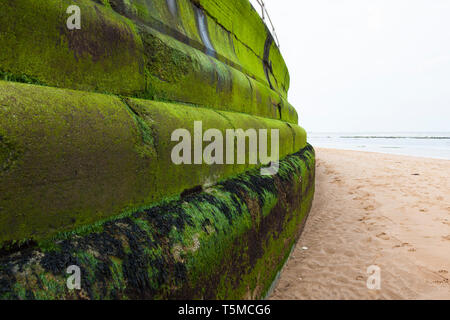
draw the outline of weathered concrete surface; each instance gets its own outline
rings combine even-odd
[[[0,22],[2,29],[0,33],[0,79],[11,79],[57,87],[176,102],[191,103],[214,109],[239,112],[286,121],[297,125],[298,115],[286,99],[289,86],[289,76],[284,62],[267,29],[247,0],[234,1],[237,10],[227,4],[228,0],[198,2],[189,0],[182,0],[174,2],[163,0],[110,0],[106,1],[80,0],[75,3],[81,8],[82,25],[80,30],[68,30],[66,26],[67,15],[66,10],[74,2],[70,0],[30,0],[12,1],[0,0],[1,7]],[[206,8],[209,2],[215,2],[219,7]],[[233,25],[228,24],[230,20],[236,21]]]
[[[38,240],[61,231],[65,231],[153,203],[198,186],[209,185],[254,167],[254,165],[226,164],[207,165],[203,160],[201,165],[175,165],[171,158],[172,150],[180,142],[171,140],[171,135],[176,129],[185,128],[194,136],[194,121],[202,121],[204,131],[212,128],[220,130],[225,138],[227,129],[268,129],[270,142],[270,129],[278,129],[280,133],[280,158],[306,147],[306,133],[302,128],[281,121],[170,103],[126,98],[121,99],[115,96],[0,81],[0,244],[13,241]],[[190,147],[193,156],[195,146],[193,142]],[[203,148],[210,144],[204,141]]]
[[[0,258],[0,298],[5,299],[247,299],[264,297],[275,277],[287,258],[310,209],[314,192],[314,150],[309,146],[281,161],[279,175],[262,177],[257,169],[225,181],[200,193],[192,194],[143,210],[139,210],[116,219],[60,236],[31,248]],[[66,268],[74,264],[81,268],[81,290],[68,291],[66,284],[67,275]]]
[[[247,0],[76,0],[82,11],[82,29],[70,31],[66,29],[67,7],[75,3],[70,0],[0,0],[0,81],[0,102],[0,299],[195,298],[262,298],[287,257],[310,207],[314,192],[314,152],[306,142],[306,132],[299,126],[297,112],[287,101],[289,74],[279,51],[266,27]],[[175,165],[169,156],[177,142],[170,141],[173,130],[185,128],[193,135],[195,121],[202,121],[203,130],[218,129],[224,136],[227,129],[270,129],[278,129],[280,133],[280,157],[284,158],[278,176],[262,177],[256,169],[265,164],[195,165]],[[65,270],[71,263],[80,266],[83,274],[81,291],[67,291]]]

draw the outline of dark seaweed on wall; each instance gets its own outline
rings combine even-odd
[[[0,258],[0,298],[5,299],[236,299],[264,297],[278,272],[286,260],[310,209],[314,191],[314,150],[310,145],[301,151],[281,160],[279,173],[273,177],[260,175],[258,170],[253,170],[222,182],[208,190],[187,193],[181,198],[144,210],[92,227],[89,232],[76,232]],[[77,264],[81,270],[81,290],[69,291],[66,286],[66,267]]]

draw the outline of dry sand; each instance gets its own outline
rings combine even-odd
[[[371,153],[326,149],[317,149],[317,167],[316,196],[311,213],[299,242],[281,275],[280,280],[272,295],[271,299],[450,299],[450,161]],[[367,268],[374,265],[381,269],[381,290],[371,290],[367,289]]]

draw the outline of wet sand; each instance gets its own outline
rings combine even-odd
[[[371,153],[326,149],[317,149],[317,168],[316,195],[313,207],[303,233],[270,299],[450,299],[450,161]],[[369,275],[366,269],[372,265],[380,268],[380,290],[371,290],[366,286]]]

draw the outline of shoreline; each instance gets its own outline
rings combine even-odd
[[[421,156],[409,154],[404,154],[385,152],[378,151],[364,150],[359,150],[349,148],[327,147],[315,147],[316,150],[320,150],[341,151],[345,151],[361,153],[374,154],[386,155],[391,156],[397,156],[411,158],[415,158],[425,160],[450,161],[450,158],[444,157],[425,156]],[[394,148],[385,148],[388,149],[396,149]]]
[[[450,164],[449,160],[361,151],[317,148],[316,195],[313,206],[301,237],[283,271],[270,299],[351,299],[450,299],[450,194]],[[368,269],[372,265],[380,268],[380,290],[367,289]]]
[[[416,149],[421,151],[420,156],[416,153],[406,150],[411,150],[415,148],[408,149],[401,147],[383,147],[382,150],[369,150],[370,147],[377,147],[375,146],[370,146],[365,150],[356,146],[352,147],[351,146],[347,147],[332,146],[332,147],[327,146],[323,147],[319,147],[316,145],[321,145],[313,142],[312,140],[311,144],[317,149],[329,150],[344,151],[350,151],[366,153],[399,156],[428,159],[443,160],[450,161],[450,156],[443,156],[431,155],[427,156],[421,155],[425,152],[430,150],[426,148]],[[440,151],[448,153],[448,150],[430,149],[436,152]],[[394,152],[391,150],[405,150],[405,153]]]

